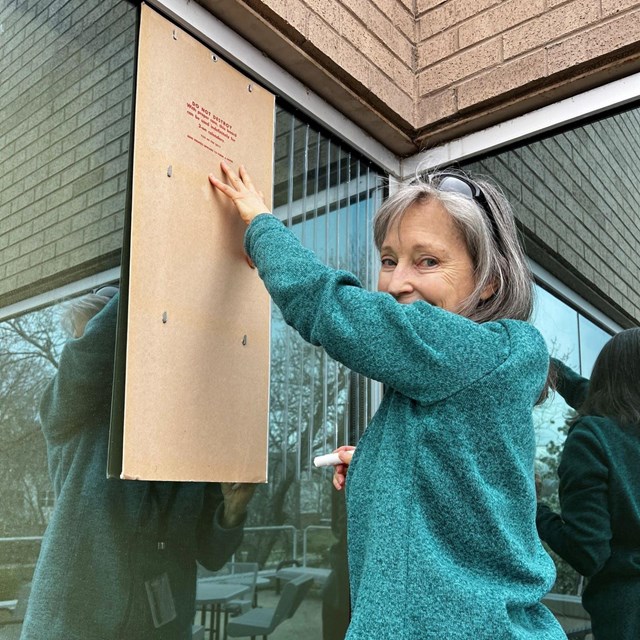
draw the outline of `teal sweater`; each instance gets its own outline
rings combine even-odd
[[[129,481],[106,478],[106,468],[118,298],[117,294],[87,325],[83,338],[69,341],[61,354],[58,372],[45,391],[41,405],[41,422],[47,445],[49,468],[56,497],[55,509],[43,540],[21,636],[22,640],[190,640],[195,607],[196,559],[212,570],[221,567],[242,541],[243,526],[226,530],[219,525],[224,500],[218,484]],[[144,582],[167,572],[177,615],[174,621],[156,629],[152,621]],[[166,513],[166,532],[161,535],[161,514]],[[159,536],[167,543],[164,551],[157,550]]]
[[[596,416],[582,416],[573,424],[565,442],[558,471],[561,514],[554,513],[547,505],[539,504],[537,524],[541,538],[579,573],[590,578],[582,600],[591,615],[596,638],[616,640],[639,640],[640,632],[640,430],[638,426],[622,427],[611,418]],[[579,408],[586,397],[589,383],[561,362],[553,359],[558,374],[557,390],[572,408]]]
[[[274,216],[260,215],[250,224],[245,237],[245,247],[285,319],[310,343],[323,346],[328,354],[353,370],[386,384],[388,390],[378,411],[359,443],[347,476],[348,543],[352,612],[347,640],[467,640],[560,640],[566,637],[550,612],[539,602],[554,582],[554,565],[539,541],[535,526],[534,454],[535,442],[531,413],[546,379],[549,358],[542,338],[530,324],[509,320],[480,324],[422,302],[401,306],[388,294],[367,292],[352,274],[324,267]]]

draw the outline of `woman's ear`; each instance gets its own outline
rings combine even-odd
[[[495,282],[491,282],[485,286],[480,295],[480,301],[484,302],[493,296],[497,288]]]

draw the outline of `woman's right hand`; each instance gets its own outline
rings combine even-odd
[[[213,174],[209,174],[209,181],[216,190],[222,193],[233,202],[242,220],[248,225],[257,216],[264,213],[270,213],[264,202],[263,194],[257,190],[244,166],[240,165],[237,175],[225,162],[221,162],[220,165],[222,174],[229,180],[229,185],[219,179]]]
[[[355,446],[345,445],[334,450],[334,453],[338,453],[341,463],[342,464],[335,465],[334,469],[333,484],[336,489],[340,490],[345,486],[347,471],[355,450]]]

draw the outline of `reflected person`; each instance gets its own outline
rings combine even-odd
[[[25,640],[190,640],[195,610],[196,560],[211,570],[220,569],[241,543],[247,506],[255,485],[159,482],[107,479],[106,469],[119,290],[109,287],[70,302],[65,322],[74,337],[64,345],[56,375],[45,391],[40,406],[40,419],[47,446],[49,469],[56,497],[55,508],[42,542],[21,638]]]
[[[546,387],[549,357],[543,338],[529,322],[534,290],[508,202],[495,186],[455,171],[434,172],[400,188],[385,201],[375,217],[374,233],[381,257],[377,292],[367,291],[353,274],[323,265],[269,210],[242,165],[238,174],[225,164],[220,165],[227,182],[208,176],[219,197],[227,195],[246,224],[245,249],[286,321],[309,341],[349,368],[386,385],[386,394],[353,453],[340,449],[341,463],[333,476],[337,489],[345,485],[346,462],[350,460],[346,489],[351,615],[347,640],[500,640],[567,640],[562,628],[541,600],[554,582],[555,568],[538,537],[535,525],[536,503],[534,476],[535,436],[531,411]]]
[[[584,607],[590,613],[595,640],[639,640],[640,634],[640,329],[636,328],[618,333],[604,346],[595,363],[590,381],[580,376],[557,359],[551,361],[557,373],[557,390],[571,407],[577,410],[564,445],[558,470],[560,515],[542,503],[538,505],[537,525],[541,538],[579,573],[589,579],[582,597]]]
[[[336,540],[329,549],[329,562],[331,570],[322,591],[322,640],[344,640],[349,623],[349,594],[347,549],[346,508],[343,492],[331,491],[331,529]]]

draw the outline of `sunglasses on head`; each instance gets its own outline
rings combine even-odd
[[[489,220],[495,240],[498,241],[499,237],[498,228],[492,211],[485,196],[479,186],[470,180],[458,174],[444,172],[437,175],[437,187],[440,191],[456,193],[473,200],[478,204]]]
[[[108,298],[112,298],[118,291],[119,287],[115,285],[106,285],[108,286],[103,286],[95,288],[92,292],[95,295]]]

